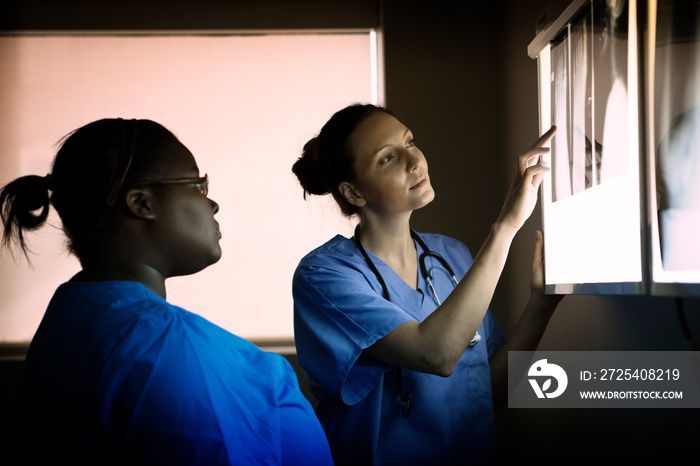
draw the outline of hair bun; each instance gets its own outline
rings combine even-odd
[[[318,161],[317,153],[318,147],[318,138],[316,137],[308,141],[304,146],[302,156],[292,165],[292,171],[297,177],[306,194],[321,195],[327,194],[329,190],[320,175],[320,171],[317,165]]]

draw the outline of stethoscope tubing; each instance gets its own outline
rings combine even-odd
[[[426,266],[426,257],[432,257],[439,261],[441,265],[450,275],[455,287],[458,283],[455,273],[445,258],[436,252],[430,250],[425,243],[418,235],[415,231],[411,230],[411,236],[421,247],[423,251],[418,260],[421,274],[427,283],[432,294],[439,307],[441,303],[433,284],[432,278]],[[382,276],[362,245],[359,236],[359,225],[355,228],[354,237],[354,241],[368,265],[380,283],[385,299],[391,302],[391,296],[387,286]],[[401,406],[403,417],[408,417],[411,409],[412,401],[412,395],[408,391],[404,397],[402,384],[403,380],[401,367],[397,367],[397,376],[396,393],[397,399]],[[473,346],[481,340],[481,336],[477,331],[469,346]]]

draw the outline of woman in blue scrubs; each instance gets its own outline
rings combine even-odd
[[[469,461],[493,461],[495,453],[494,405],[504,401],[507,382],[507,350],[534,350],[560,298],[544,296],[541,233],[537,237],[532,265],[532,295],[509,340],[505,342],[488,308],[513,238],[535,207],[539,185],[548,168],[538,161],[555,129],[550,130],[517,159],[517,172],[502,210],[475,259],[461,242],[441,235],[413,232],[409,226],[412,212],[429,204],[434,197],[425,156],[414,143],[412,132],[386,109],[369,105],[352,105],[336,113],[308,143],[293,168],[306,194],[332,194],[345,214],[360,219],[352,239],[338,236],[308,254],[300,262],[293,278],[295,337],[300,363],[308,373],[311,389],[318,399],[317,413],[328,436],[336,464],[412,465],[419,464],[465,464]],[[458,284],[449,276],[451,267]]]
[[[50,205],[58,211],[71,253],[75,253],[83,269],[56,290],[27,353],[21,388],[21,464],[106,465],[110,464],[189,465],[332,465],[327,439],[310,403],[302,395],[293,369],[282,356],[266,352],[197,315],[166,302],[165,279],[195,273],[218,261],[221,256],[219,223],[214,218],[220,207],[208,197],[208,176],[201,176],[193,155],[169,130],[150,120],[103,119],[78,128],[62,142],[49,176],[21,176],[0,190],[0,212],[4,228],[3,246],[16,245],[26,254],[25,233],[45,225]]]

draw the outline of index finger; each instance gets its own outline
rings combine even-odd
[[[534,143],[532,147],[540,147],[546,144],[553,136],[557,129],[556,125],[552,125],[550,129],[545,133]]]

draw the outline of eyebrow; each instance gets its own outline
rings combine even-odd
[[[375,156],[388,147],[392,146],[394,144],[388,144],[386,145],[381,147],[374,151],[373,155],[375,155]],[[405,137],[408,133],[412,133],[411,132],[410,128],[407,127],[405,132],[403,133],[402,137]]]

